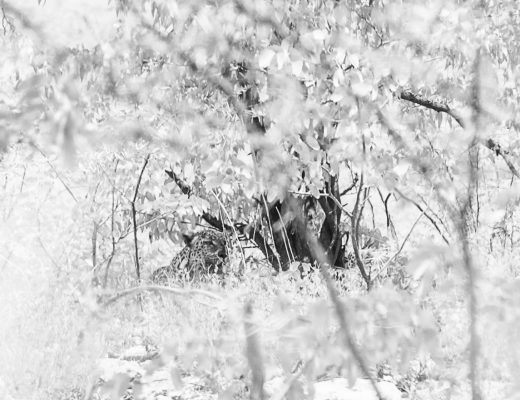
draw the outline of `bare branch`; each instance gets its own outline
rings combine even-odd
[[[364,179],[363,173],[361,174],[359,187],[357,193],[356,200],[352,214],[351,219],[351,230],[352,246],[357,265],[364,280],[367,286],[367,290],[370,290],[371,284],[370,278],[367,273],[364,265],[361,259],[359,252],[359,244],[358,242],[360,214],[360,203],[361,193],[363,189]]]
[[[425,211],[423,207],[414,200],[410,198],[403,193],[402,193],[399,189],[395,188],[394,189],[402,198],[411,203],[429,220],[440,235],[445,243],[450,246],[450,243],[448,239],[444,236],[435,220]]]
[[[2,16],[1,21],[2,26],[4,35],[6,35],[9,29],[13,33],[15,29],[14,25],[7,16],[5,9],[5,1],[3,0],[0,7]]]
[[[383,202],[386,218],[386,222],[387,228],[391,233],[393,238],[396,242],[397,244],[398,240],[397,233],[393,222],[390,213],[388,205],[389,200],[391,197],[391,193],[388,193],[386,197],[382,197],[384,196],[379,188],[377,190],[380,197],[382,204]]]
[[[140,185],[144,171],[149,161],[150,155],[151,154],[147,154],[139,175],[136,185],[133,198],[131,202],[132,213],[133,229],[134,242],[135,254],[135,262],[137,279],[140,280],[140,267],[138,250],[137,235],[136,209],[135,205]]]
[[[424,97],[415,94],[410,91],[405,90],[399,93],[399,97],[404,100],[420,105],[426,108],[431,109],[435,111],[445,113],[449,115],[456,120],[459,125],[464,128],[464,122],[462,118],[458,112],[452,109],[445,103],[440,102],[424,98]]]
[[[397,251],[388,260],[381,269],[381,271],[385,271],[388,267],[392,261],[396,259],[402,251],[405,245],[412,233],[422,216],[425,215],[424,210],[418,217],[410,229],[408,233],[404,239],[401,245]],[[376,279],[376,277],[373,278]]]
[[[77,199],[69,187],[59,173],[52,163],[50,161],[46,154],[34,143],[32,141],[30,144],[44,157],[47,163],[53,171],[56,176],[61,183],[76,203],[79,201]]]
[[[97,241],[98,231],[99,225],[97,221],[93,221],[93,228],[91,240],[92,244],[92,263],[93,271],[95,271],[97,267]]]
[[[352,181],[351,185],[341,192],[339,195],[341,197],[346,194],[355,187],[358,181],[358,178],[357,173],[354,177],[353,181]]]
[[[115,205],[115,192],[116,188],[114,183],[108,178],[109,182],[112,184],[111,199],[111,213],[110,217],[111,231],[111,252],[108,259],[105,270],[103,282],[103,288],[105,288],[107,284],[108,277],[108,273],[113,259],[116,253],[116,242],[114,233],[115,221],[114,217],[116,208]],[[116,159],[114,170],[114,175],[116,175],[118,166],[120,161]],[[102,169],[103,173],[105,171]]]

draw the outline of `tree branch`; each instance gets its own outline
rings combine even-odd
[[[458,123],[460,127],[464,128],[466,127],[464,121],[459,112],[450,108],[446,103],[427,99],[408,90],[404,90],[398,94],[399,98],[438,112],[445,113],[451,116]],[[520,178],[520,174],[515,166],[508,157],[509,152],[501,147],[501,145],[491,138],[488,138],[481,141],[482,144],[497,155],[501,157],[515,177]]]
[[[359,252],[359,244],[358,240],[359,236],[359,221],[360,221],[362,212],[360,212],[360,199],[361,193],[363,189],[364,179],[363,173],[361,173],[360,181],[359,186],[356,197],[356,201],[352,212],[351,221],[350,233],[352,241],[352,245],[353,251],[358,268],[367,286],[367,290],[370,290],[371,286],[371,282],[370,277],[367,273],[364,265],[361,259]]]
[[[399,97],[402,99],[435,111],[445,113],[449,115],[456,120],[457,123],[463,128],[465,127],[464,122],[462,118],[459,113],[451,109],[447,104],[440,102],[424,98],[411,92],[406,90],[399,93]]]
[[[138,249],[137,236],[137,232],[136,211],[135,204],[137,197],[140,185],[144,171],[148,163],[150,157],[150,153],[146,157],[140,172],[136,185],[133,198],[131,202],[132,213],[133,229],[134,242],[135,252],[135,262],[137,279],[140,280],[140,269]]]

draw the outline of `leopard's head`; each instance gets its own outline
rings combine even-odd
[[[207,230],[188,236],[189,235],[184,235],[185,242],[190,248],[203,256],[218,257],[223,259],[227,257],[227,245],[225,235],[220,232]]]

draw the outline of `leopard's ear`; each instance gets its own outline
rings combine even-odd
[[[193,239],[195,235],[194,233],[183,233],[182,236],[185,243],[188,247],[190,247],[192,243]]]

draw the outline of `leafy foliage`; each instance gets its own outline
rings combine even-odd
[[[23,398],[32,386],[59,387],[71,365],[78,385],[84,376],[94,377],[93,364],[105,350],[137,344],[144,337],[164,346],[163,358],[174,365],[174,382],[184,373],[198,377],[206,388],[227,398],[244,396],[244,387],[260,399],[274,373],[285,379],[287,398],[313,397],[313,382],[325,375],[382,377],[383,364],[403,390],[418,394],[422,384],[434,395],[447,382],[457,382],[477,400],[484,379],[513,380],[518,354],[500,355],[517,332],[516,249],[518,190],[518,65],[519,15],[514,0],[394,2],[384,0],[342,1],[212,1],[112,0],[109,12],[118,17],[114,32],[92,45],[63,46],[43,25],[31,22],[31,11],[8,0],[2,2],[4,64],[0,70],[0,157],[1,183],[0,265],[4,275],[2,313],[8,317],[0,342],[16,343],[1,369],[21,382],[11,385],[0,379],[0,394]],[[215,282],[170,288],[146,287],[148,273],[172,259],[172,243],[204,224],[230,229],[235,248],[229,262],[238,272],[227,277],[225,291]],[[105,384],[109,396],[120,397],[131,382],[124,372]],[[347,288],[339,298],[325,266],[341,267]],[[260,256],[280,274],[273,277],[261,267]],[[24,377],[17,373],[26,367],[25,360],[33,366]],[[345,269],[349,256],[356,268]],[[164,367],[151,363],[150,371]]]

